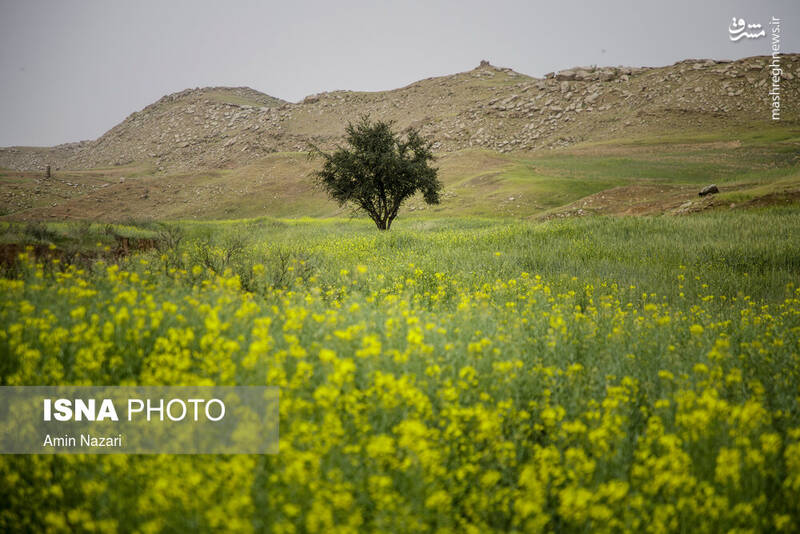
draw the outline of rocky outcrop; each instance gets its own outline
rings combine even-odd
[[[553,76],[556,80],[563,81],[601,81],[606,82],[618,79],[624,76],[624,81],[627,81],[631,75],[645,71],[648,68],[614,67],[609,67],[597,68],[595,65],[590,67],[578,67],[571,69],[560,71]]]
[[[89,141],[82,141],[59,145],[52,147],[0,147],[0,168],[7,168],[17,170],[44,171],[47,165],[54,171],[64,167],[67,161],[87,148],[93,142]]]

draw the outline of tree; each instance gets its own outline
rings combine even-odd
[[[380,230],[389,230],[404,201],[418,192],[422,193],[424,200],[427,204],[438,204],[442,185],[437,176],[437,170],[428,164],[434,160],[430,141],[425,140],[416,129],[409,128],[403,137],[392,130],[393,121],[371,122],[368,115],[362,115],[360,121],[355,124],[349,122],[346,128],[346,147],[337,146],[337,150],[329,155],[312,144],[309,157],[321,156],[324,160],[321,170],[314,173],[319,183],[331,198],[337,201],[340,206],[350,203],[358,210],[364,211],[370,216]]]

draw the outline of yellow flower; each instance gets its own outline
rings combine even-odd
[[[336,360],[336,354],[334,351],[327,349],[321,349],[319,353],[319,360],[326,363],[330,363]]]
[[[450,494],[443,490],[437,490],[427,497],[425,501],[425,506],[430,509],[434,509],[443,512],[449,509],[451,502]]]

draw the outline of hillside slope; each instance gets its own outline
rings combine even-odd
[[[726,208],[800,200],[800,126],[763,122],[711,131],[683,131],[680,135],[643,137],[596,143],[585,143],[556,150],[504,153],[475,147],[440,155],[436,162],[444,188],[440,206],[426,206],[419,197],[410,199],[402,209],[402,217],[427,217],[431,215],[473,215],[497,217],[553,217],[613,214],[687,213],[716,206]],[[147,167],[125,166],[92,170],[58,171],[48,180],[39,173],[0,171],[0,202],[7,220],[51,220],[82,219],[116,221],[135,219],[225,219],[262,216],[285,217],[320,217],[349,215],[316,188],[311,173],[319,161],[311,161],[302,152],[276,152],[232,169],[177,171],[153,174]],[[697,194],[701,187],[715,182],[722,193],[701,198]]]
[[[363,113],[397,121],[398,127],[415,126],[436,141],[435,150],[446,153],[469,148],[482,148],[502,152],[515,152],[569,146],[584,142],[703,129],[717,129],[770,119],[767,57],[754,57],[731,62],[688,60],[661,68],[575,68],[537,79],[483,62],[472,71],[422,80],[399,89],[371,93],[339,91],[309,96],[299,103],[288,103],[247,88],[210,88],[187,90],[166,97],[132,115],[98,139],[58,150],[22,148],[0,149],[0,167],[19,170],[37,170],[47,163],[60,168],[79,169],[131,165],[149,167],[155,172],[197,169],[225,169],[247,164],[274,152],[305,150],[309,141],[328,147],[341,139],[345,123]],[[788,104],[800,100],[800,54],[781,56],[785,72],[781,84],[784,123],[798,120],[800,107]]]

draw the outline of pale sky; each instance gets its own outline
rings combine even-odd
[[[661,2],[625,0],[583,1],[490,0],[436,1],[329,0],[325,1],[155,0],[0,0],[0,145],[47,145],[96,138],[131,114],[167,94],[191,87],[214,86],[247,86],[286,100],[297,101],[310,94],[340,89],[371,91],[396,88],[426,77],[445,75],[473,69],[481,59],[534,76],[578,65],[664,66],[686,58],[733,59],[770,53],[770,37],[730,42],[728,31],[733,16],[766,26],[773,15],[782,21],[781,51],[800,53],[800,0],[674,0]]]

